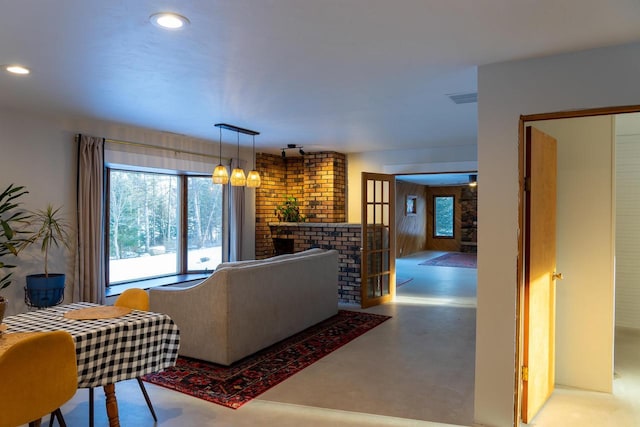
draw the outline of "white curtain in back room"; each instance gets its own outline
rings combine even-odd
[[[640,175],[640,113],[616,115],[616,314],[616,326],[640,328]]]

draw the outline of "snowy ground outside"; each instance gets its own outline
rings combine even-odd
[[[176,252],[157,255],[145,255],[145,256],[109,261],[109,277],[110,283],[120,282],[156,276],[172,274],[176,274],[178,262]],[[189,250],[188,255],[188,269],[201,271],[206,270],[213,271],[222,261],[222,246],[216,246],[202,249]]]

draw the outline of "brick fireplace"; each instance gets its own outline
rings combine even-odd
[[[256,259],[262,259],[290,251],[297,252],[311,248],[336,249],[339,253],[338,297],[340,302],[360,304],[360,224],[346,224],[346,155],[335,152],[308,153],[303,156],[289,157],[260,153],[256,154],[256,167],[262,177],[262,185],[256,190]],[[282,204],[288,195],[296,198],[302,214],[308,219],[305,223],[280,223],[275,213],[276,206]]]
[[[345,206],[346,196],[346,155],[335,152],[306,153],[304,156],[283,158],[279,155],[256,153],[256,167],[262,177],[262,184],[256,191],[256,232],[255,236],[256,248],[255,259],[262,259],[275,255],[275,248],[269,224],[278,221],[275,212],[276,206],[283,203],[286,196],[295,197],[298,201],[301,213],[306,216],[308,223],[344,223],[346,216]]]

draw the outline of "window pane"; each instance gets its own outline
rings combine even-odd
[[[178,273],[177,245],[178,229],[178,176],[115,170],[110,170],[110,190],[109,259],[109,284],[126,281]]]
[[[434,237],[454,237],[454,196],[434,196]]]
[[[213,185],[211,177],[187,177],[187,234],[188,238],[187,249],[188,256],[187,267],[189,271],[213,271],[222,260],[222,211],[223,185]]]

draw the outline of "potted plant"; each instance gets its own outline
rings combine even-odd
[[[36,226],[36,230],[29,239],[30,243],[40,243],[41,251],[44,255],[44,273],[30,275],[26,276],[27,286],[27,297],[31,305],[38,307],[48,307],[60,303],[64,295],[65,273],[50,273],[48,268],[49,250],[53,247],[70,249],[70,242],[69,223],[62,217],[61,207],[55,208],[50,204],[43,210],[39,210],[31,213],[32,217],[30,223]]]
[[[285,202],[281,205],[277,205],[275,211],[276,216],[280,222],[306,222],[306,217],[302,214],[300,212],[297,200],[294,196],[285,196]]]
[[[29,242],[25,237],[28,232],[22,227],[27,224],[30,218],[29,214],[19,208],[21,203],[19,200],[22,196],[28,193],[23,186],[15,186],[11,183],[0,195],[0,270],[11,269],[16,267],[12,264],[7,264],[6,257],[11,255],[16,257],[19,251]],[[0,275],[0,291],[11,284],[12,271],[8,273],[4,271]],[[2,322],[7,304],[7,299],[0,295],[0,323]]]

